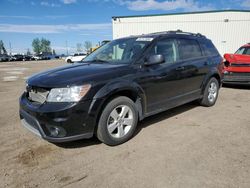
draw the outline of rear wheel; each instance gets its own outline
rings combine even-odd
[[[117,97],[108,103],[104,109],[100,117],[97,130],[97,136],[99,140],[108,145],[112,145],[112,146],[121,144],[125,142],[130,139],[133,135],[134,131],[135,131],[138,119],[138,115],[134,102],[130,99],[126,97]]]
[[[67,63],[71,63],[73,62],[69,59],[68,58]]]
[[[214,78],[211,78],[206,86],[203,97],[200,102],[201,105],[204,106],[208,106],[206,107],[213,106],[215,104],[218,96],[219,90],[219,84],[217,79],[213,77]]]

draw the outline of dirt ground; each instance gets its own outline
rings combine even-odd
[[[233,187],[250,188],[250,92],[249,87],[224,87],[220,90],[220,94],[216,106],[208,108],[202,107],[192,104],[188,104],[148,118],[139,123],[135,137],[123,145],[112,147],[107,146],[99,142],[96,138],[63,144],[58,146],[47,142],[37,137],[21,126],[18,111],[18,99],[25,88],[25,79],[34,73],[50,68],[63,65],[63,61],[44,61],[40,62],[20,62],[0,63],[0,105],[1,109],[0,118],[0,187],[72,187],[103,187],[118,188],[131,187],[154,188],[177,187],[194,188],[209,187],[213,188],[220,187],[229,188]]]

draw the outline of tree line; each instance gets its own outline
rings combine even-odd
[[[39,54],[47,53],[52,54],[56,54],[55,50],[51,48],[51,41],[47,39],[43,38],[39,39],[40,38],[34,38],[32,42],[32,46],[34,53],[38,55]],[[89,52],[92,47],[92,43],[90,41],[86,41],[82,44],[83,43],[77,43],[76,46],[76,51],[78,52],[82,52],[84,49],[87,52]],[[0,40],[0,54],[7,54],[7,51],[2,40]],[[28,49],[27,53],[29,56],[30,52],[29,49]]]
[[[51,46],[50,48],[51,43],[50,41],[44,38],[38,39],[40,38],[35,38],[32,43],[33,51],[36,53],[34,54],[48,53],[52,53],[52,51]]]
[[[7,52],[5,48],[4,44],[2,40],[0,40],[0,54],[7,54]]]

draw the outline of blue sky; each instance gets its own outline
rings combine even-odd
[[[208,1],[200,0],[117,0],[0,0],[0,40],[3,40],[8,51],[10,42],[12,47],[12,52],[18,52],[22,53],[26,52],[28,48],[32,51],[31,43],[34,38],[39,37],[39,38],[43,37],[50,40],[52,48],[56,50],[57,53],[66,53],[66,40],[70,52],[75,52],[77,43],[83,43],[87,40],[92,42],[94,45],[103,40],[112,39],[112,30],[111,17],[114,16],[152,14],[169,13],[212,10],[233,9],[239,9],[250,10],[250,0],[212,0]]]

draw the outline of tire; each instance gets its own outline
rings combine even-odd
[[[200,101],[200,105],[208,107],[213,106],[216,102],[218,97],[219,91],[219,84],[217,79],[213,77],[212,77],[207,84],[204,92],[203,97]]]
[[[69,59],[68,58],[67,63],[71,63],[73,62]]]
[[[138,119],[138,113],[136,109],[135,103],[130,99],[122,96],[120,97],[115,98],[108,103],[103,110],[98,123],[97,132],[97,138],[102,142],[108,145],[113,146],[121,144],[129,140],[133,135],[135,131],[137,125]]]

